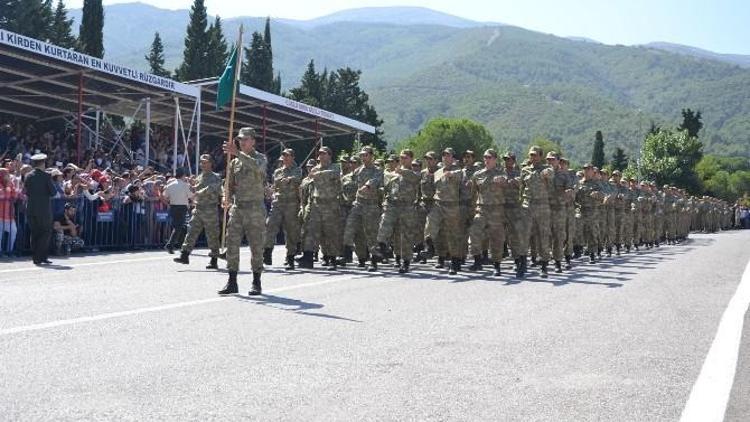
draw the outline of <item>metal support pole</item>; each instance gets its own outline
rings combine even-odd
[[[173,174],[176,173],[177,165],[177,157],[178,139],[179,121],[178,123],[179,107],[179,99],[176,97],[174,97],[175,103],[175,108],[174,123],[173,121],[174,127],[174,133],[173,156],[173,167],[172,165]]]
[[[146,132],[145,133],[145,162],[144,167],[149,166],[150,152],[150,141],[151,119],[151,101],[150,97],[146,97],[146,121],[145,128]]]
[[[197,115],[196,118],[196,139],[195,160],[195,164],[196,174],[198,174],[200,167],[201,143],[200,139],[201,135],[201,91],[199,91],[198,98],[195,100],[197,101],[196,110]]]
[[[79,72],[78,91],[78,105],[77,128],[77,164],[81,167],[81,151],[82,129],[83,102],[83,72]]]
[[[266,146],[267,124],[267,108],[266,104],[263,104],[262,111],[263,111],[262,118],[262,126],[263,134],[262,132],[263,140],[263,152],[266,153],[267,151]]]
[[[99,108],[97,106],[96,112],[96,116],[95,137],[95,149],[99,150],[98,149],[100,145],[100,120],[101,112]]]

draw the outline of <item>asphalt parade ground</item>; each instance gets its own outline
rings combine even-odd
[[[0,261],[0,421],[69,420],[281,420],[351,421],[355,420],[474,421],[750,421],[750,321],[747,316],[750,287],[750,230],[694,235],[685,243],[606,259],[593,265],[578,261],[575,269],[542,280],[535,269],[522,282],[511,277],[510,261],[502,268],[507,275],[495,279],[488,266],[483,274],[464,272],[454,276],[421,264],[402,277],[386,264],[375,274],[348,267],[335,273],[322,270],[283,272],[283,247],[275,249],[274,264],[263,276],[264,296],[250,298],[249,251],[243,249],[239,295],[220,297],[215,293],[226,282],[226,273],[206,270],[206,251],[195,251],[188,266],[173,263],[167,252],[122,253],[54,259],[53,267],[36,267],[26,261]]]

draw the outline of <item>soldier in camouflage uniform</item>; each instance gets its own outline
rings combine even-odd
[[[339,167],[332,164],[332,150],[326,146],[322,146],[318,152],[318,164],[310,171],[309,176],[312,181],[311,201],[309,205],[307,229],[303,241],[303,256],[298,261],[300,268],[313,268],[313,254],[319,245],[325,259],[329,264],[329,269],[336,270],[337,266],[336,257],[341,254],[340,232],[341,228],[341,209],[340,205],[341,183]]]
[[[504,226],[507,240],[516,266],[516,278],[523,278],[527,270],[527,254],[529,247],[529,234],[527,209],[522,206],[521,187],[521,173],[516,163],[516,155],[510,151],[503,155],[505,171],[505,175],[508,181],[508,185],[505,192]]]
[[[434,151],[428,151],[424,156],[424,166],[420,173],[420,205],[418,215],[420,228],[425,229],[427,216],[431,211],[434,206],[434,174],[438,169],[437,163],[438,157]],[[417,248],[419,250],[421,263],[426,263],[426,258],[433,256],[436,252],[434,246],[428,247],[428,250],[422,252],[424,245],[421,241]],[[438,239],[434,239],[438,246],[440,246]],[[438,253],[439,259],[442,259],[442,254]]]
[[[574,247],[576,244],[576,220],[575,191],[577,184],[577,180],[576,173],[569,169],[569,160],[564,157],[560,157],[559,163],[560,169],[566,176],[567,187],[570,191],[565,197],[564,205],[565,223],[565,248],[564,253],[566,264],[568,270],[572,268],[572,258],[574,254]]]
[[[534,238],[534,242],[537,246],[537,250],[542,277],[547,278],[547,265],[551,258],[550,240],[551,236],[550,228],[551,216],[549,204],[549,192],[553,183],[554,175],[554,170],[543,163],[543,148],[536,146],[532,146],[529,151],[529,164],[523,167],[521,171],[523,202],[523,207],[528,210],[530,232],[530,236]]]
[[[447,248],[446,255],[441,256],[444,261],[449,258],[451,263],[449,274],[455,274],[460,270],[463,247],[461,243],[464,237],[459,201],[461,188],[464,182],[462,170],[455,164],[455,151],[451,148],[446,148],[443,152],[443,166],[434,173],[435,204],[427,218],[425,230],[425,243],[429,248],[434,244],[432,239],[443,239]]]
[[[490,148],[483,153],[484,169],[477,171],[472,177],[470,184],[472,195],[476,201],[476,210],[470,229],[471,252],[474,261],[469,270],[474,271],[482,270],[482,256],[484,243],[488,242],[493,263],[495,276],[501,275],[501,263],[503,255],[503,248],[505,241],[504,217],[505,203],[503,192],[507,185],[507,179],[502,168],[497,166],[497,152]]]
[[[580,222],[583,232],[582,242],[590,258],[591,263],[596,263],[596,256],[599,246],[598,238],[599,233],[597,209],[601,206],[601,201],[604,196],[600,189],[598,178],[595,175],[595,167],[589,163],[584,166],[584,177],[579,183],[576,193],[576,201],[580,208],[581,218]]]
[[[626,221],[626,206],[630,207],[626,202],[626,190],[621,185],[621,173],[618,169],[612,172],[612,176],[609,181],[613,195],[614,211],[614,246],[616,250],[616,254],[618,257],[621,253],[621,246],[626,243],[625,239]]]
[[[361,159],[357,156],[352,156],[349,160],[349,164],[342,164],[342,169],[348,166],[348,170],[346,174],[342,176],[341,181],[342,192],[341,197],[342,222],[341,227],[346,227],[346,223],[355,199],[357,188],[356,184],[353,178],[353,172],[361,166]],[[345,249],[342,264],[351,263],[353,260],[353,253],[351,249]],[[343,245],[343,231],[341,231],[342,238],[340,239]]]
[[[616,192],[609,180],[609,174],[607,170],[603,169],[600,172],[600,183],[601,189],[605,196],[602,211],[603,211],[601,223],[603,224],[602,236],[603,240],[602,246],[606,251],[608,257],[612,257],[613,248],[615,243],[616,233],[615,207],[616,197]]]
[[[181,248],[181,256],[173,261],[184,264],[189,264],[189,257],[201,232],[205,230],[209,251],[210,262],[206,269],[218,269],[217,260],[219,253],[220,243],[218,209],[220,202],[222,187],[222,180],[220,176],[213,172],[213,158],[208,154],[202,154],[200,160],[201,174],[197,176],[193,183],[195,207],[189,222],[188,232]]]
[[[553,171],[553,176],[550,184],[549,195],[549,200],[551,231],[551,243],[552,257],[555,262],[555,270],[558,274],[562,272],[562,262],[565,257],[566,225],[567,221],[567,211],[566,207],[567,201],[573,192],[570,182],[569,173],[561,168],[559,164],[559,155],[554,151],[549,151],[546,157],[546,161],[548,165]]]
[[[392,240],[397,256],[401,256],[398,272],[405,273],[409,272],[413,246],[420,238],[423,228],[420,224],[416,211],[418,207],[421,175],[411,169],[413,154],[411,150],[406,149],[400,153],[400,166],[392,172],[388,172],[384,179],[384,205],[382,217],[380,221],[377,237],[378,247],[372,254],[383,256],[387,247],[386,243]]]
[[[380,205],[380,190],[383,184],[383,171],[373,164],[374,152],[370,146],[364,146],[359,154],[362,161],[362,166],[352,172],[352,176],[357,188],[352,209],[347,220],[344,236],[344,250],[355,249],[359,262],[359,267],[364,267],[371,249],[376,246],[377,242],[378,225],[380,220],[382,211]],[[377,270],[377,258],[373,256],[368,272]]]
[[[264,264],[271,265],[272,261],[271,257],[277,234],[281,228],[285,233],[286,253],[286,270],[294,270],[294,257],[300,237],[300,221],[298,215],[300,207],[300,186],[303,177],[302,170],[294,164],[294,151],[286,148],[281,154],[282,166],[274,171],[272,188],[273,192],[271,208],[267,220],[266,243],[264,253]]]
[[[462,157],[462,168],[464,184],[461,189],[459,199],[463,224],[464,241],[461,243],[462,249],[461,255],[462,263],[468,253],[469,237],[469,229],[473,222],[475,213],[474,211],[475,205],[473,201],[476,199],[472,197],[470,184],[472,178],[476,171],[475,162],[476,160],[474,151],[470,150],[466,150]]]
[[[218,294],[227,294],[238,293],[237,274],[239,269],[240,247],[243,237],[247,238],[251,251],[251,264],[253,276],[252,288],[248,295],[261,295],[261,273],[263,269],[263,259],[262,255],[265,242],[265,226],[266,210],[264,202],[267,161],[265,156],[255,150],[255,131],[251,128],[241,128],[236,139],[239,144],[239,152],[233,143],[225,144],[225,148],[230,156],[235,156],[229,164],[224,201],[224,206],[229,207],[229,218],[227,229],[226,245],[227,249],[227,268],[229,272],[229,282]]]

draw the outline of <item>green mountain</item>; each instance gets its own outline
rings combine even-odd
[[[387,138],[392,144],[417,132],[428,119],[441,116],[474,118],[488,127],[499,145],[520,150],[536,137],[546,136],[561,144],[565,152],[578,162],[589,160],[595,130],[604,132],[608,157],[616,146],[623,146],[630,155],[639,150],[639,142],[653,121],[660,125],[677,126],[682,108],[702,110],[705,126],[701,136],[708,153],[750,156],[750,71],[734,64],[643,46],[612,46],[576,39],[562,38],[499,24],[468,24],[464,19],[453,20],[431,11],[408,9],[381,10],[368,20],[355,10],[311,21],[279,21],[272,23],[275,65],[281,73],[283,90],[296,86],[310,59],[321,69],[348,66],[363,70],[362,83],[382,117]],[[108,59],[141,68],[155,30],[161,32],[168,68],[174,68],[181,61],[182,40],[187,22],[187,11],[168,11],[141,4],[121,4],[105,7],[105,54]],[[223,20],[227,38],[233,39],[241,22],[251,31],[262,29],[262,18],[237,18]]]

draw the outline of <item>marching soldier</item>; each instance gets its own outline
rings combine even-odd
[[[575,195],[575,190],[577,183],[577,178],[575,172],[569,169],[569,160],[564,157],[560,157],[559,161],[560,169],[566,176],[567,189],[571,190],[566,194],[563,207],[565,216],[565,250],[564,254],[566,263],[566,269],[572,269],[572,259],[574,252],[574,247],[576,244],[576,218]]]
[[[276,237],[280,229],[284,231],[286,247],[286,270],[293,270],[296,251],[300,236],[300,221],[298,217],[300,206],[300,187],[302,180],[302,170],[294,164],[294,151],[290,149],[284,149],[281,154],[282,166],[274,171],[272,188],[273,194],[270,212],[267,220],[266,241],[264,252],[264,264],[272,265],[272,253]]]
[[[189,223],[187,235],[181,247],[181,256],[173,260],[182,264],[189,264],[189,256],[201,232],[205,230],[209,251],[210,262],[206,269],[218,269],[218,260],[220,244],[218,210],[221,201],[222,181],[221,177],[213,171],[213,158],[208,154],[203,154],[200,158],[201,174],[196,177],[193,183],[194,195],[193,199],[195,206]]]
[[[368,252],[376,245],[378,230],[378,225],[381,216],[380,197],[380,190],[383,184],[383,171],[374,165],[374,151],[370,146],[364,146],[359,154],[363,165],[351,173],[357,188],[353,205],[348,218],[344,234],[344,247],[345,251],[353,250],[356,245],[356,252],[360,267],[364,267],[368,257]],[[369,271],[377,271],[377,257],[372,257]]]
[[[555,270],[558,274],[562,272],[562,261],[565,256],[565,247],[567,215],[566,203],[572,192],[572,187],[570,184],[569,173],[561,168],[559,158],[556,152],[550,150],[546,157],[547,164],[554,172],[549,193],[549,202],[551,222],[551,236],[552,256],[555,262]]]
[[[342,219],[341,227],[345,227],[355,199],[357,188],[356,184],[353,178],[353,172],[361,166],[361,161],[359,157],[355,155],[350,158],[348,163],[342,165],[342,169],[348,167],[348,171],[341,177],[342,192],[341,197]],[[351,249],[344,250],[344,256],[342,262],[343,265],[353,262],[353,253]],[[340,231],[342,235],[341,241],[343,244],[343,231]]]
[[[523,207],[528,210],[530,234],[537,246],[537,250],[541,271],[542,278],[547,278],[547,265],[551,258],[550,241],[550,226],[551,214],[549,204],[549,190],[553,182],[554,170],[542,162],[543,149],[538,146],[532,146],[529,151],[529,164],[523,167],[521,173],[523,201]]]
[[[597,213],[597,209],[600,205],[603,195],[599,188],[593,165],[589,163],[584,166],[584,177],[579,183],[576,195],[576,202],[580,205],[581,217],[580,224],[583,230],[583,243],[590,258],[591,263],[596,263],[596,254],[598,250],[598,235],[599,231]]]
[[[505,242],[504,213],[505,207],[504,190],[507,185],[507,179],[502,168],[497,166],[497,152],[493,149],[488,149],[483,153],[484,169],[477,171],[472,177],[470,184],[472,193],[476,200],[476,211],[470,229],[471,253],[474,261],[469,270],[474,271],[482,271],[483,251],[483,245],[488,242],[494,269],[494,276],[501,276],[501,263],[503,256],[503,247]]]
[[[226,153],[235,157],[230,161],[227,173],[226,189],[223,206],[229,208],[229,218],[226,237],[227,257],[227,268],[229,272],[228,284],[218,293],[224,295],[238,292],[237,277],[239,268],[240,248],[243,237],[247,238],[251,251],[251,265],[253,276],[252,288],[248,295],[261,295],[261,273],[263,269],[263,250],[265,243],[265,221],[266,217],[265,198],[265,186],[267,163],[266,157],[255,150],[255,132],[251,127],[241,128],[236,139],[239,144],[239,151],[234,143],[225,144]]]
[[[505,194],[504,227],[509,246],[516,265],[516,274],[517,278],[522,278],[525,274],[527,270],[527,257],[529,234],[527,209],[522,206],[521,185],[522,184],[520,171],[516,163],[516,155],[512,152],[508,152],[503,156],[505,169],[505,173],[508,183]]]
[[[437,159],[437,154],[433,151],[429,151],[423,156],[425,169],[421,170],[420,189],[420,210],[418,214],[419,222],[420,227],[424,230],[426,226],[426,220],[434,205],[434,195],[435,191],[434,178],[434,173],[438,170]],[[426,263],[426,257],[432,257],[436,252],[435,245],[427,245],[427,250],[420,254],[422,263]],[[442,246],[438,239],[434,239],[438,247]],[[420,242],[420,252],[425,245]],[[439,260],[443,260],[443,255],[439,254]],[[439,268],[442,268],[442,264],[439,262]]]
[[[443,167],[434,172],[435,204],[427,218],[425,229],[425,243],[431,250],[434,245],[434,240],[444,240],[446,247],[445,255],[441,255],[443,262],[450,257],[450,267],[449,274],[453,275],[460,271],[461,254],[463,249],[461,242],[463,238],[459,200],[461,187],[463,183],[463,174],[460,168],[455,164],[455,151],[451,148],[447,148],[443,151],[442,158]],[[443,252],[438,249],[438,253]]]

